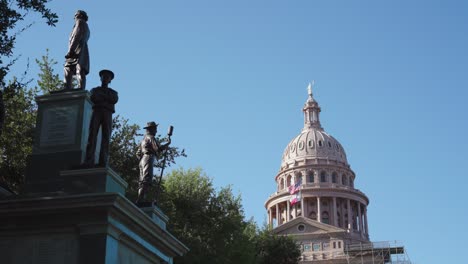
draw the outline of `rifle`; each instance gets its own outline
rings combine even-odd
[[[166,148],[164,152],[164,157],[163,159],[161,171],[159,176],[157,180],[156,181],[155,194],[153,204],[156,205],[157,199],[160,193],[161,189],[161,183],[163,175],[164,170],[166,165],[167,154],[168,148]],[[173,126],[169,126],[168,133],[168,135],[169,140],[173,133]]]

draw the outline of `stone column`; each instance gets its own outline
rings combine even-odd
[[[347,199],[347,206],[348,222],[348,226],[345,228],[352,230],[353,224],[352,226],[352,222],[353,216],[352,218],[351,204],[350,199]]]
[[[367,207],[364,207],[364,211],[365,227],[365,232],[367,237],[369,237],[368,225],[367,216]]]
[[[336,197],[332,197],[332,201],[333,205],[332,204],[333,218],[333,224],[334,226],[338,226],[338,219],[337,212],[336,201]]]
[[[286,222],[289,222],[290,220],[290,204],[289,200],[286,201],[287,207],[287,208],[286,215],[287,213],[285,220],[286,218]]]
[[[276,224],[276,226],[279,226],[280,224],[280,217],[279,208],[279,204],[276,204],[276,221],[277,219]]]
[[[269,217],[269,225],[272,226],[273,224],[273,215],[272,211],[273,209],[271,206],[268,211]]]
[[[322,222],[321,215],[321,204],[320,197],[317,197],[317,220],[318,222]]]
[[[358,201],[357,203],[358,213],[358,217],[359,223],[358,227],[361,237],[363,236],[363,231],[362,228],[363,230],[362,218],[361,209],[361,205]]]
[[[306,216],[305,212],[306,214],[305,205],[306,203],[304,202],[305,198],[303,197],[301,197],[301,216],[306,217]]]

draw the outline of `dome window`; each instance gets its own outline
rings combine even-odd
[[[293,143],[290,148],[290,151],[293,152],[294,152],[296,148],[296,145],[297,144]]]
[[[322,223],[329,224],[329,215],[327,211],[323,211],[322,214]]]
[[[308,175],[308,180],[310,183],[314,183],[314,173],[312,172],[311,171]]]
[[[326,182],[326,172],[324,171],[322,171],[320,175],[320,182]]]
[[[314,145],[312,140],[309,140],[308,142],[308,146],[311,148],[313,148],[313,144]]]
[[[345,174],[343,174],[342,177],[342,185],[347,185],[347,178]]]
[[[300,232],[304,232],[305,230],[305,225],[301,224],[297,226],[297,230]]]
[[[311,211],[309,214],[309,218],[313,220],[317,220],[317,215],[315,211]]]
[[[322,147],[322,141],[320,140],[317,142],[319,143],[319,147]]]
[[[337,181],[337,174],[334,172],[332,175],[332,183],[336,183]]]
[[[304,142],[302,141],[300,141],[298,145],[299,149],[302,150],[304,149]]]
[[[332,146],[332,145],[329,141],[328,144],[329,148],[333,147]]]

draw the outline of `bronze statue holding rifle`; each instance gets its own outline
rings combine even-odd
[[[153,170],[154,163],[155,159],[160,159],[162,154],[167,150],[171,142],[172,126],[170,128],[167,143],[160,145],[156,139],[155,136],[157,132],[157,126],[159,125],[154,122],[148,122],[146,127],[143,128],[146,129],[146,133],[143,139],[140,144],[137,152],[137,156],[140,160],[139,165],[140,172],[139,181],[138,197],[136,201],[137,204],[145,202],[145,198],[146,194],[154,179]],[[163,172],[165,164],[163,164],[163,168],[162,167],[161,174]],[[160,185],[160,177],[158,183]],[[163,163],[165,160],[165,156]]]

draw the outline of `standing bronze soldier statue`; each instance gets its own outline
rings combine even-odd
[[[143,139],[140,144],[137,152],[137,156],[140,160],[139,165],[140,174],[139,178],[139,182],[138,197],[136,201],[137,204],[145,201],[145,197],[148,190],[152,183],[154,175],[153,174],[153,167],[155,158],[160,159],[163,151],[167,150],[171,142],[170,135],[166,144],[160,145],[155,138],[157,131],[157,126],[159,125],[154,122],[148,122],[146,127],[143,128],[146,129],[146,133]]]
[[[88,17],[85,11],[78,10],[75,15],[75,23],[69,39],[69,45],[67,54],[65,55],[66,61],[64,67],[64,89],[68,90],[72,89],[72,77],[76,74],[79,85],[79,89],[85,89],[86,83],[86,76],[89,72],[90,67],[88,46],[87,42],[90,36],[90,31],[87,23]]]
[[[90,166],[94,166],[97,137],[100,126],[101,128],[102,137],[101,140],[101,146],[99,158],[99,166],[107,167],[108,162],[110,137],[112,128],[112,115],[115,111],[115,105],[118,100],[118,93],[114,90],[107,86],[114,77],[114,73],[109,70],[101,70],[99,73],[102,82],[100,87],[93,88],[90,92],[91,94],[90,98],[93,103],[93,110],[89,128],[89,133],[88,142],[86,150],[86,156],[85,165]]]

